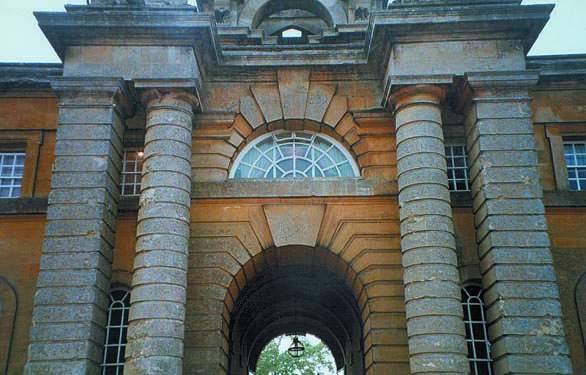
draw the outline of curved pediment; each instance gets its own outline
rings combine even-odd
[[[297,9],[306,11],[318,16],[322,20],[326,22],[330,27],[336,25],[348,23],[347,11],[344,2],[340,0],[247,0],[239,14],[238,21],[238,26],[245,26],[255,28],[263,21],[270,16],[281,11],[292,9]]]

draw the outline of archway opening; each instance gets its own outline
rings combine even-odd
[[[354,292],[348,284],[348,279],[355,280],[348,266],[340,268],[340,264],[325,265],[319,258],[326,250],[315,249],[304,246],[287,246],[266,250],[259,262],[265,262],[265,267],[242,288],[234,303],[230,316],[229,340],[230,344],[230,375],[256,373],[262,352],[274,338],[284,335],[303,335],[310,334],[320,339],[330,350],[335,364],[333,372],[349,375],[363,374],[362,318]]]
[[[252,375],[291,375],[299,374],[342,375],[343,371],[337,370],[335,360],[331,351],[327,345],[316,336],[309,334],[293,334],[289,335],[280,335],[271,340],[263,349],[259,357],[255,373],[249,373]],[[298,348],[300,345],[303,349],[299,355],[291,353],[291,347]]]

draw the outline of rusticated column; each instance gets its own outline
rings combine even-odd
[[[482,277],[494,363],[496,374],[571,374],[572,370],[562,322],[562,314],[552,257],[542,196],[528,88],[537,82],[537,74],[530,72],[468,74],[466,127],[474,210]]]
[[[136,250],[133,275],[125,372],[129,374],[180,374],[182,370],[185,315],[187,260],[190,226],[191,174],[192,125],[193,109],[196,103],[194,96],[186,92],[150,90],[142,96],[147,115],[141,196],[138,217]]]
[[[51,190],[39,273],[35,297],[26,374],[99,374],[101,365],[110,286],[111,266],[116,224],[124,120],[128,110],[126,90],[122,81],[117,79],[92,79],[60,78],[52,81],[52,87],[60,97],[58,127]]]
[[[442,125],[441,101],[445,91],[440,87],[428,85],[417,85],[403,88],[391,96],[390,100],[395,107],[398,176],[401,230],[402,262],[404,269],[406,312],[411,374],[468,373],[467,352],[461,303],[461,295],[454,230],[447,177],[447,170]]]

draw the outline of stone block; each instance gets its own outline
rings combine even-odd
[[[167,234],[187,237],[189,234],[189,225],[184,221],[173,220],[164,218],[140,218],[137,227],[137,237],[140,236],[155,234]]]
[[[450,331],[444,331],[436,327],[437,335],[427,334],[420,336],[409,337],[409,353],[411,356],[415,356],[419,354],[424,354],[438,352],[439,347],[444,352],[455,353],[464,352],[468,349],[464,347],[462,337],[463,333],[463,325],[460,330],[462,335],[455,334]],[[433,324],[429,324],[429,328],[434,327]]]
[[[167,301],[172,302],[185,303],[186,297],[186,292],[185,287],[171,284],[167,285],[160,285],[146,284],[144,285],[136,285],[132,291],[132,301],[135,303],[152,301],[154,298],[158,301]]]
[[[251,90],[267,124],[276,121],[284,119],[278,86],[274,84],[258,84],[251,87]]]
[[[141,268],[134,270],[133,281],[133,285],[155,284],[159,283],[163,283],[181,286],[186,284],[186,279],[185,270],[175,268],[155,266]]]
[[[172,253],[185,253],[188,246],[188,239],[185,237],[162,233],[160,234],[156,234],[145,236],[140,236],[137,238],[136,247],[146,254],[141,254],[142,261],[146,263],[151,263],[148,259],[151,255],[146,253],[155,250],[160,250],[161,252],[153,252],[152,256],[157,257],[172,257],[177,256]],[[156,259],[152,259],[153,262]],[[176,261],[171,262],[175,263]]]
[[[432,103],[422,101],[417,103],[406,110],[399,109],[396,114],[395,119],[397,130],[397,142],[399,143],[404,139],[411,136],[411,131],[415,135],[421,134],[421,131],[426,127],[430,132],[427,136],[438,136],[443,139],[443,133],[437,133],[437,128],[441,128],[442,120],[441,111],[437,110],[437,105]]]
[[[59,337],[65,341],[72,341],[83,340],[88,338],[95,343],[99,343],[104,342],[105,336],[105,332],[90,321],[74,322],[37,325],[31,327],[31,337],[36,341],[50,341],[55,337]]]
[[[170,140],[154,140],[145,144],[144,152],[146,156],[145,160],[151,155],[167,155],[185,159],[186,160],[191,160],[192,151],[191,148],[191,144]]]
[[[158,319],[156,320],[140,320],[135,322],[133,330],[128,332],[128,341],[137,338],[160,337],[167,337],[179,339],[184,339],[184,327],[183,322],[177,320],[167,319]]]
[[[461,374],[464,370],[469,368],[468,359],[464,354],[448,353],[423,353],[418,355],[410,357],[410,370],[412,374],[420,373],[425,374],[435,373],[439,371],[454,374]]]
[[[335,84],[326,84],[313,82],[310,86],[305,113],[305,118],[321,123],[332,100],[337,88]]]
[[[155,295],[150,300],[144,301],[132,301],[132,308],[129,313],[129,320],[132,321],[154,319],[152,320],[157,320],[161,319],[168,320],[184,321],[185,317],[185,309],[184,302],[161,301],[159,296]],[[158,338],[152,336],[143,338],[147,341],[151,340],[155,340]],[[158,355],[168,354],[166,353],[162,353]]]
[[[443,130],[441,124],[441,118],[439,123],[438,120],[437,115],[432,115],[431,121],[413,121],[401,123],[396,130],[396,139],[398,144],[407,139],[422,137],[430,137],[442,140],[444,139]]]
[[[440,246],[434,247],[421,246],[415,242],[414,247],[406,249],[402,247],[403,254],[402,255],[402,263],[404,267],[409,267],[420,264],[426,264],[429,259],[433,259],[434,263],[441,264],[453,265],[455,260],[457,260],[457,255],[454,247],[447,247],[446,244],[450,244],[450,242],[445,242],[441,248]],[[447,234],[442,234],[441,238],[450,238],[451,236]],[[453,240],[451,240],[453,244]]]
[[[278,85],[283,114],[283,119],[302,119],[305,117],[305,113],[309,89],[309,81],[310,71],[305,69],[301,70],[288,70],[282,69],[277,72]]]
[[[105,319],[106,315],[105,311],[95,308],[96,306],[85,304],[68,304],[70,305],[52,306],[36,306],[33,312],[33,320],[38,324],[66,323],[71,322],[92,322],[100,325]]]
[[[273,239],[274,244],[279,247],[289,245],[297,245],[316,246],[317,238],[323,217],[325,208],[321,205],[265,205],[264,208],[265,213]]]
[[[346,96],[342,96],[336,95],[332,99],[327,109],[326,113],[324,117],[324,123],[334,128],[337,126],[340,121],[344,116],[348,110],[348,101]]]
[[[37,283],[39,288],[46,287],[84,287],[88,286],[92,287],[96,287],[107,293],[109,288],[109,281],[110,269],[108,264],[108,269],[102,270],[93,269],[93,270],[82,269],[76,270],[75,268],[66,270],[45,270],[41,273],[39,275]]]
[[[416,299],[408,301],[407,300],[406,315],[407,320],[420,316],[451,315],[455,311],[461,308],[461,301],[454,299],[443,299],[423,298],[421,299]]]
[[[428,297],[433,299],[438,298],[454,299],[460,292],[460,288],[459,283],[452,281],[431,280],[427,281],[420,281],[405,285],[405,299],[408,301],[415,299]]]

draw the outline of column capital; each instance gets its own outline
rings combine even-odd
[[[74,95],[77,102],[80,96],[93,97],[97,100],[101,98],[107,100],[114,105],[116,109],[120,114],[122,118],[133,117],[135,110],[134,99],[129,89],[127,84],[122,78],[94,77],[50,77],[50,84],[53,91],[62,99],[69,97]]]
[[[448,88],[442,85],[426,84],[415,84],[401,87],[390,95],[387,102],[387,108],[394,112],[396,112],[406,106],[417,103],[421,104],[426,103],[436,105],[440,105],[444,99]]]
[[[143,106],[148,111],[150,107],[156,106],[157,104],[164,105],[173,105],[173,103],[177,104],[181,103],[188,106],[193,113],[197,112],[201,108],[199,97],[194,93],[189,90],[182,88],[149,88],[151,89],[146,89],[140,92],[140,99]]]

